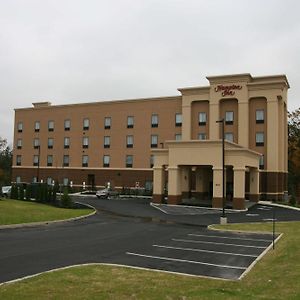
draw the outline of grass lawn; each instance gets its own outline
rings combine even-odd
[[[269,299],[300,299],[300,222],[277,223],[277,231],[285,233],[276,245],[275,250],[269,251],[266,255],[242,281],[229,281],[190,277],[149,271],[137,270],[119,267],[101,266],[94,266],[76,267],[44,274],[12,284],[7,284],[0,286],[0,299],[101,299],[116,299],[120,300],[137,299],[164,299],[168,300],[175,299],[181,300],[198,299]],[[271,224],[259,224],[229,225],[225,228],[231,229],[263,231],[271,231]]]
[[[0,225],[16,224],[25,223],[45,221],[49,221],[66,219],[79,216],[86,215],[92,212],[92,209],[67,209],[59,208],[39,203],[23,201],[7,199],[2,199],[4,200],[0,200]]]

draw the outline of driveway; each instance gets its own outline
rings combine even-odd
[[[243,277],[256,260],[262,256],[272,245],[272,236],[268,234],[246,234],[208,230],[204,222],[219,220],[220,212],[198,215],[177,215],[167,214],[156,208],[150,206],[146,200],[120,200],[111,201],[86,198],[80,201],[93,204],[99,208],[98,214],[88,218],[61,224],[53,224],[31,228],[10,229],[0,230],[0,282],[4,282],[57,268],[79,264],[92,263],[108,263],[192,275],[235,280]],[[263,206],[259,206],[249,212],[229,214],[230,221],[249,220],[268,217],[273,214]],[[280,208],[275,214],[278,219],[289,218]],[[120,216],[119,212],[130,213],[135,217]],[[108,210],[109,205],[111,212],[107,213],[102,210]],[[115,207],[114,213],[111,207]],[[258,216],[252,216],[257,212]]]
[[[137,198],[135,199],[125,199],[127,198],[106,200],[104,199],[98,199],[94,196],[87,197],[77,197],[76,200],[80,202],[91,204],[99,210],[109,212],[116,215],[145,219],[163,222],[206,227],[211,224],[219,224],[222,211],[223,210],[194,207],[177,206],[160,204],[158,205],[150,205],[150,199]],[[300,211],[267,205],[258,204],[251,207],[246,211],[240,211],[226,210],[226,215],[229,223],[270,222],[274,217],[276,221],[300,221]]]

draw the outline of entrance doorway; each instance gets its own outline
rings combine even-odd
[[[95,175],[93,174],[88,174],[88,186],[93,190],[95,187]]]

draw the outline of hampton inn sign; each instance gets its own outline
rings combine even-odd
[[[232,84],[234,85],[227,85],[229,86],[222,85],[218,85],[215,87],[215,91],[217,92],[222,91],[222,93],[221,93],[223,97],[228,95],[233,96],[235,94],[235,90],[241,90],[242,88],[242,86],[240,85],[236,85]]]

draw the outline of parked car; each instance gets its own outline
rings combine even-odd
[[[96,192],[96,196],[100,199],[109,199],[110,197],[114,197],[118,196],[118,192],[116,191],[114,191],[108,188],[104,188],[106,189],[99,190]]]
[[[1,192],[2,192],[2,196],[7,197],[5,198],[9,198],[11,194],[11,186],[3,186]]]

